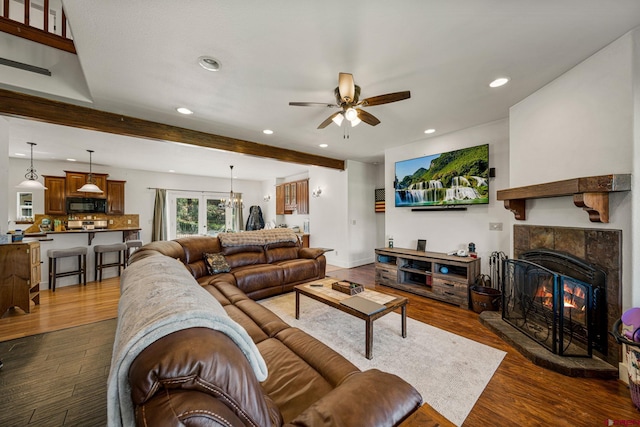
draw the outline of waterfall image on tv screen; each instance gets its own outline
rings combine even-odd
[[[489,190],[488,186],[489,170],[488,144],[412,159],[396,162],[394,186],[395,190],[395,207],[404,207],[447,206],[454,205],[487,204],[489,200]]]

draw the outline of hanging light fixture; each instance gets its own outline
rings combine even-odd
[[[23,189],[29,189],[33,190],[42,189],[47,189],[42,183],[38,181],[38,176],[33,166],[33,146],[38,144],[31,142],[26,143],[30,145],[31,157],[30,155],[31,161],[30,166],[27,170],[25,177],[26,179],[16,186],[16,188]]]
[[[219,205],[220,208],[231,208],[229,209],[244,208],[243,204],[242,199],[238,200],[237,196],[233,193],[233,170],[234,166],[230,164],[230,174],[231,182],[230,180],[231,185],[230,189],[229,198],[228,200],[222,199]]]
[[[104,193],[95,183],[92,172],[92,156],[93,150],[87,150],[90,155],[90,170],[87,181],[81,188],[76,191],[82,192],[97,193]]]

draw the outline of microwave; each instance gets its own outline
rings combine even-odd
[[[107,203],[106,199],[82,198],[66,198],[66,208],[67,214],[84,213],[107,213]]]

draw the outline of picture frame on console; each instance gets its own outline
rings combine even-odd
[[[416,250],[418,251],[425,252],[426,250],[426,239],[418,239],[417,243],[417,247]]]

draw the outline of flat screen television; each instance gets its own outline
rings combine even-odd
[[[394,183],[395,207],[444,207],[489,203],[489,145],[485,144],[468,148],[401,161],[395,163],[395,178]]]

